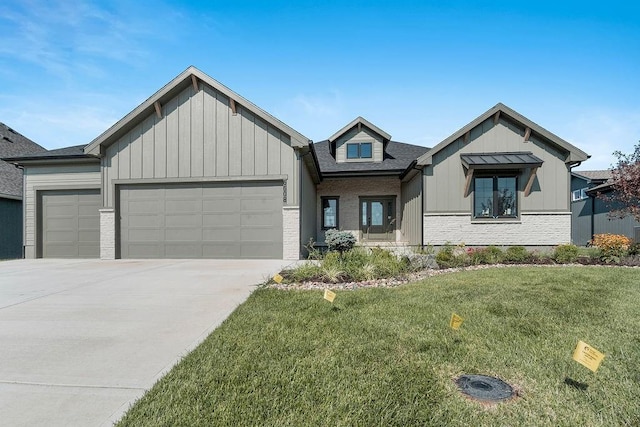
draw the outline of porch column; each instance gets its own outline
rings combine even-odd
[[[99,209],[100,217],[100,259],[107,260],[115,259],[115,210],[112,208],[106,208],[102,209]]]

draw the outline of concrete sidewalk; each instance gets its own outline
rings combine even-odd
[[[178,361],[197,345],[249,296],[256,285],[289,263],[279,260],[123,260],[110,261],[88,260],[20,260],[0,262],[0,421],[5,426],[91,426],[110,425],[121,417],[125,410]]]

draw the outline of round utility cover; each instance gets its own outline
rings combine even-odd
[[[508,384],[498,378],[482,375],[462,375],[455,381],[461,392],[474,399],[489,402],[495,402],[511,398],[514,394],[513,388]]]

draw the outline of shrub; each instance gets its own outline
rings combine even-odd
[[[606,233],[607,234],[596,234],[590,242],[591,246],[598,247],[601,251],[601,259],[607,263],[612,262],[619,263],[621,258],[627,254],[632,244],[632,240],[623,235],[618,235]]]
[[[465,251],[460,251],[459,248],[448,243],[441,247],[436,256],[436,262],[440,268],[446,268],[459,267],[464,266],[467,262],[468,257]]]
[[[578,258],[579,250],[577,246],[572,244],[564,244],[556,247],[553,254],[553,259],[557,262],[562,264],[575,262]]]
[[[337,251],[341,253],[341,254],[350,250],[355,246],[356,240],[355,236],[351,233],[347,231],[342,231],[331,229],[326,231],[325,236],[325,241],[328,247],[329,251]]]
[[[495,246],[488,246],[482,250],[482,259],[483,263],[488,264],[493,264],[500,263],[503,259],[503,253],[501,249]]]
[[[640,243],[635,243],[631,245],[628,250],[628,254],[633,256],[638,255],[640,255]]]
[[[530,255],[528,251],[522,246],[512,246],[507,248],[504,254],[504,259],[509,262],[520,263],[526,262],[530,259]]]

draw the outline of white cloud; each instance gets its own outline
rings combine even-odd
[[[0,116],[3,122],[28,138],[48,149],[53,149],[68,146],[84,144],[88,143],[103,132],[120,118],[115,109],[109,106],[110,100],[94,97],[94,99],[83,98],[67,103],[63,109],[59,109],[55,99],[44,101],[35,102],[27,100],[14,99],[7,103],[11,107],[0,107]]]

